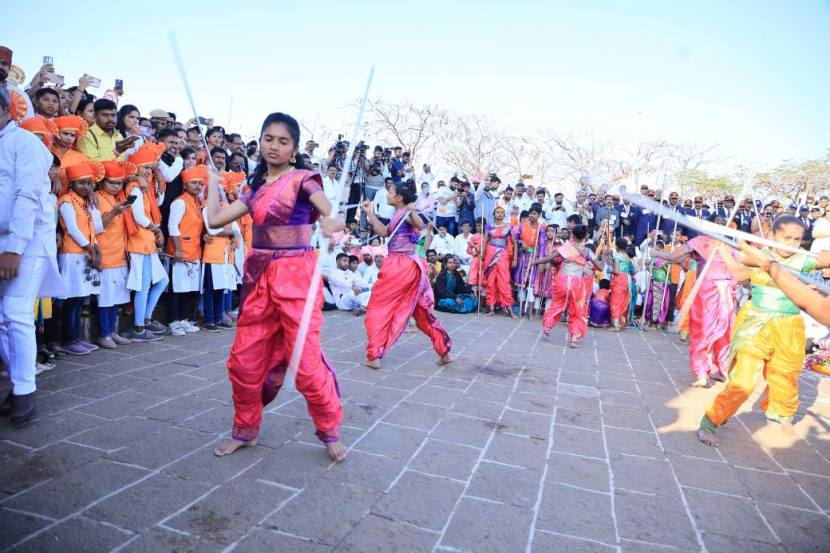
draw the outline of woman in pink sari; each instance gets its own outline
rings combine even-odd
[[[451,338],[433,313],[434,297],[427,276],[426,261],[415,254],[415,247],[424,224],[421,218],[410,206],[416,200],[415,184],[409,181],[404,183],[392,184],[388,191],[387,202],[397,209],[387,226],[378,220],[369,201],[364,202],[362,207],[376,234],[389,238],[387,245],[389,254],[385,261],[372,290],[366,313],[365,324],[367,335],[367,359],[363,365],[375,369],[380,369],[380,360],[405,331],[410,318],[414,318],[418,328],[430,338],[434,349],[439,356],[438,365],[450,363]]]
[[[690,369],[695,379],[694,386],[709,387],[709,379],[724,382],[729,369],[728,360],[731,336],[736,313],[736,281],[719,255],[729,255],[725,249],[721,249],[714,256],[708,270],[692,303],[689,313],[689,341]],[[672,252],[652,252],[658,257],[673,263],[683,264],[689,257],[696,262],[699,280],[703,268],[712,251],[719,244],[708,237],[700,235],[686,243],[683,250]]]
[[[543,331],[546,337],[560,320],[563,313],[567,310],[570,336],[569,342],[572,348],[578,347],[579,341],[587,332],[589,302],[593,291],[586,285],[585,272],[587,266],[600,267],[591,251],[584,246],[587,235],[587,228],[581,224],[573,229],[571,241],[557,248],[552,255],[535,260],[534,264],[548,263],[561,259],[562,263],[555,278],[550,304],[543,315]]]
[[[493,315],[496,307],[502,308],[508,317],[514,318],[512,310],[513,298],[511,283],[511,269],[515,268],[517,263],[515,242],[511,225],[504,222],[505,212],[500,206],[494,209],[494,225],[487,231],[482,248],[485,253],[483,272],[483,280],[485,285],[487,303],[490,310],[489,314]]]
[[[263,123],[260,141],[261,161],[253,178],[251,188],[243,197],[224,209],[219,206],[219,179],[214,175],[210,182],[211,191],[208,195],[208,222],[212,228],[221,228],[250,213],[253,221],[252,248],[245,260],[241,305],[234,342],[227,365],[232,386],[235,413],[232,438],[213,451],[218,456],[228,455],[240,448],[256,444],[263,408],[275,398],[283,382],[296,339],[307,293],[316,264],[316,254],[310,244],[315,220],[323,233],[329,236],[342,228],[343,223],[329,217],[331,206],[324,193],[319,175],[304,168],[297,152],[299,141],[299,125],[293,118],[281,113],[272,113]],[[319,439],[324,443],[330,457],[338,462],[345,458],[347,450],[339,440],[339,426],[343,416],[335,374],[320,348],[323,297],[321,288],[317,290],[316,302],[295,380],[297,390],[304,396]]]

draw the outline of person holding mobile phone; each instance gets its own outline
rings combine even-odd
[[[102,164],[104,168],[104,178],[99,183],[95,194],[101,215],[102,224],[96,235],[101,254],[100,268],[101,272],[98,305],[100,336],[97,342],[98,346],[105,349],[111,349],[131,343],[130,339],[120,336],[117,332],[117,317],[119,306],[130,302],[130,293],[127,287],[128,271],[126,256],[127,233],[124,213],[129,210],[131,204],[124,193],[124,184],[127,174],[127,167],[125,163],[116,161],[107,161]]]
[[[126,139],[134,139],[132,145],[124,153],[127,158],[138,150],[146,141],[145,137],[141,130],[139,123],[140,117],[140,111],[135,105],[127,104],[119,108],[116,117],[116,130]]]
[[[123,160],[127,158],[127,152],[138,142],[139,136],[131,136],[127,139],[116,129],[117,117],[117,105],[109,99],[98,99],[94,104],[95,122],[79,142],[78,150],[89,158],[96,161]]]

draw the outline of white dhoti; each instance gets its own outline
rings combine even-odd
[[[221,264],[204,264],[202,274],[202,282],[204,282],[204,276],[208,270],[210,270],[214,290],[237,290],[237,284],[236,269],[232,263],[223,263]]]

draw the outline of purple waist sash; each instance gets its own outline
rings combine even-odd
[[[311,224],[300,225],[262,226],[254,225],[252,231],[252,248],[263,250],[311,250],[310,242],[313,232]]]
[[[388,241],[387,248],[390,253],[398,253],[411,254],[415,253],[415,248],[416,244],[412,241],[410,235],[397,233]]]

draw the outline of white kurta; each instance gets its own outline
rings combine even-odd
[[[179,262],[171,261],[172,268],[171,271],[172,289],[174,293],[201,292],[202,272],[202,264],[200,260],[196,260],[193,262]],[[181,237],[180,226],[186,210],[185,202],[181,199],[176,199],[170,205],[170,211],[168,219],[168,231],[170,236]],[[201,241],[201,235],[194,238]]]
[[[201,262],[197,260],[193,262],[173,262],[171,271],[173,292],[177,293],[196,292],[201,292],[201,287],[203,266]]]
[[[127,283],[129,271],[127,267],[119,267],[115,268],[103,269],[100,273],[100,287],[98,290],[98,307],[108,307],[125,304],[130,302],[130,293],[127,287]]]
[[[237,281],[236,268],[229,260],[229,253],[227,250],[224,255],[224,263],[203,264],[202,279],[202,290],[204,290],[204,277],[207,270],[211,271],[212,282],[214,290],[236,290],[237,286]],[[205,228],[210,235],[218,236],[224,229],[211,229],[207,220],[207,210],[203,208],[203,216],[205,224]]]
[[[65,253],[58,253],[58,265],[60,273],[60,277],[63,284],[64,293],[58,297],[64,299],[69,298],[84,297],[98,293],[98,287],[93,286],[93,282],[98,279],[97,271],[93,270],[88,274],[91,280],[87,280],[87,275],[86,271],[88,264],[88,259],[86,254]]]

